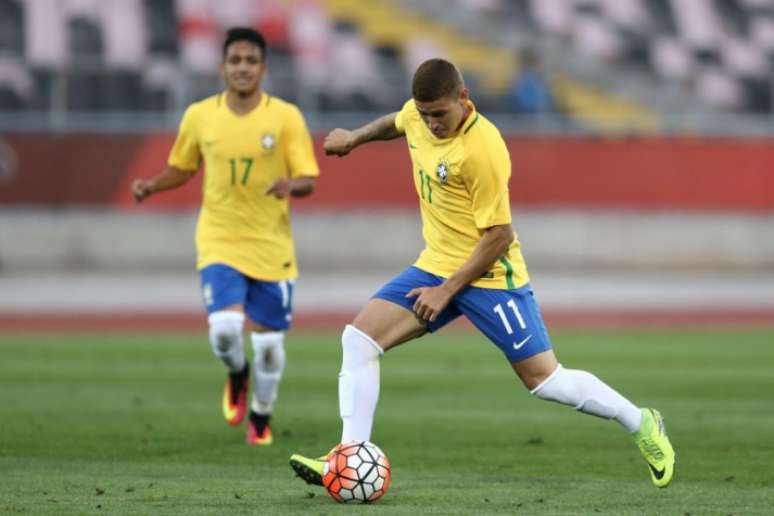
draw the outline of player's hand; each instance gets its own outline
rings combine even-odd
[[[417,297],[412,309],[419,319],[430,322],[434,322],[447,306],[453,296],[448,290],[441,285],[436,287],[423,287],[415,288],[406,294],[407,298]]]
[[[289,179],[285,178],[280,178],[270,185],[266,191],[266,195],[274,195],[278,199],[282,199],[286,198],[290,195],[291,191],[291,183]]]
[[[131,193],[136,203],[140,203],[152,194],[152,182],[149,180],[137,179],[132,182],[131,187]]]
[[[332,131],[325,137],[323,145],[326,155],[346,156],[355,146],[355,139],[353,131],[337,128]]]

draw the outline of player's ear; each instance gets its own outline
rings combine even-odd
[[[470,93],[468,89],[466,87],[462,87],[460,91],[459,98],[460,99],[458,99],[463,106],[466,105],[470,97]]]

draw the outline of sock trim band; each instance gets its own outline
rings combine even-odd
[[[546,385],[552,381],[560,372],[563,368],[561,364],[558,364],[556,369],[542,382],[536,387],[529,392],[534,395],[539,391]]]
[[[350,330],[355,332],[369,343],[378,352],[380,356],[384,355],[385,351],[381,347],[381,346],[368,335],[354,326],[349,324],[345,326],[345,330]]]

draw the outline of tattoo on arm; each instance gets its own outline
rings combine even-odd
[[[395,122],[397,111],[381,117],[355,131],[357,138],[359,144],[377,140],[391,140],[404,135],[396,129]]]

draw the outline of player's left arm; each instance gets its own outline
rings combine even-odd
[[[514,238],[511,222],[510,205],[508,192],[511,164],[505,144],[498,132],[485,138],[480,138],[471,145],[472,150],[462,165],[461,174],[469,194],[474,222],[481,236],[469,259],[453,274],[437,287],[427,287],[415,289],[408,293],[406,297],[416,297],[414,310],[418,317],[428,321],[434,321],[457,293],[492,269],[497,260],[507,252]]]
[[[302,115],[298,108],[292,106],[288,113],[283,135],[283,143],[289,170],[289,177],[279,178],[267,188],[266,193],[280,199],[290,197],[305,197],[311,195],[314,191],[319,170],[314,154],[312,140]]]
[[[492,226],[483,230],[481,239],[468,260],[456,272],[440,285],[436,287],[422,287],[411,290],[406,297],[416,297],[413,309],[419,318],[430,322],[434,321],[457,293],[489,271],[501,256],[506,253],[514,239],[512,224]]]

